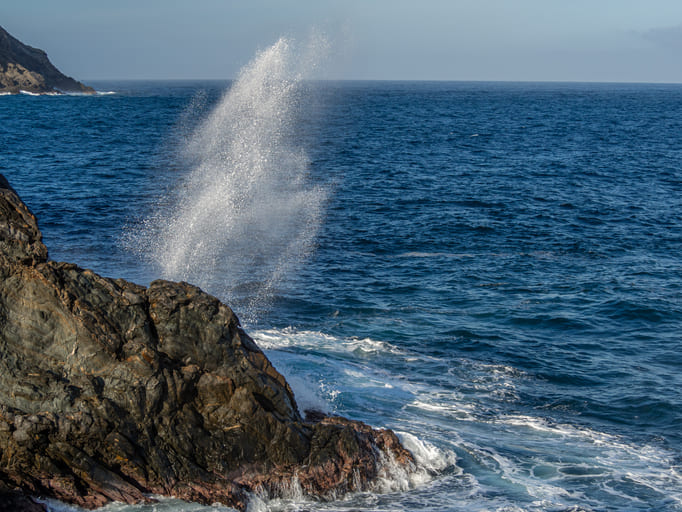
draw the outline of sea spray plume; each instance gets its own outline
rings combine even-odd
[[[241,71],[237,79],[205,121],[201,123],[190,138],[185,149],[194,167],[181,185],[182,192],[167,219],[157,219],[153,230],[159,235],[152,254],[166,278],[190,281],[227,300],[234,300],[240,288],[246,289],[251,299],[244,316],[249,320],[266,302],[277,282],[310,252],[320,221],[326,191],[308,183],[308,159],[304,150],[292,142],[296,129],[295,120],[301,105],[302,82],[313,68],[313,43],[300,53],[289,40],[283,38],[261,53]]]

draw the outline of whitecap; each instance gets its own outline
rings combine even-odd
[[[292,347],[316,349],[331,352],[355,353],[357,355],[383,355],[390,354],[403,355],[407,352],[392,344],[387,342],[366,337],[362,338],[356,337],[338,337],[318,331],[298,330],[292,327],[281,329],[266,329],[253,331],[251,335],[260,347],[264,349],[280,349]]]
[[[513,435],[523,440],[528,449],[544,453],[560,453],[556,460],[538,460],[537,463],[554,470],[549,480],[560,482],[571,481],[574,486],[579,479],[590,482],[601,481],[600,487],[625,495],[631,501],[637,497],[614,489],[616,485],[626,483],[626,487],[639,486],[661,495],[682,507],[682,479],[675,454],[662,447],[648,444],[633,444],[616,435],[598,431],[584,426],[555,422],[548,419],[523,415],[504,415],[490,421],[495,424],[510,426],[516,429],[529,429],[536,435],[525,435],[517,431]],[[537,495],[543,484],[541,478],[522,479],[530,494]],[[504,472],[512,479],[514,473],[519,474],[518,469]]]
[[[411,452],[417,464],[418,468],[422,469],[432,476],[442,472],[457,465],[457,456],[453,451],[439,448],[433,444],[407,432],[396,432],[401,442],[405,448]]]
[[[450,417],[457,420],[466,421],[476,421],[477,417],[474,413],[474,405],[466,401],[450,403],[434,400],[432,397],[428,398],[425,397],[420,399],[415,400],[406,406],[406,408],[414,408],[433,413],[446,417]]]

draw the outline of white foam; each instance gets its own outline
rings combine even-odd
[[[299,331],[291,327],[281,329],[272,329],[256,330],[250,333],[259,346],[264,349],[279,349],[293,347],[313,348],[315,347],[326,348],[335,346],[339,340],[339,338],[317,331]]]
[[[272,509],[268,505],[267,501],[256,495],[251,496],[247,505],[246,512],[267,512]]]
[[[292,347],[321,350],[334,353],[353,353],[357,355],[371,355],[384,356],[388,354],[405,355],[405,351],[387,342],[370,338],[346,337],[337,337],[317,331],[298,330],[291,327],[283,329],[273,329],[257,330],[250,333],[260,347],[264,349],[280,349]]]
[[[386,342],[365,338],[350,337],[342,338],[315,331],[299,331],[293,328],[257,330],[251,333],[255,341],[266,353],[280,373],[282,373],[290,384],[301,410],[313,409],[328,413],[337,412],[337,399],[341,393],[348,394],[360,389],[362,393],[375,393],[369,389],[377,389],[376,394],[388,390],[401,389],[406,383],[381,369],[372,366],[370,362],[391,356],[406,359],[406,352]]]
[[[416,397],[404,410],[409,413],[412,407],[430,414],[425,421],[420,415],[408,417],[405,426],[416,429],[422,423],[427,428],[437,426],[439,430],[450,424],[453,430],[433,434],[440,439],[449,439],[457,451],[467,453],[479,468],[474,472],[489,475],[494,484],[486,483],[486,489],[522,488],[540,509],[563,507],[572,510],[584,510],[574,504],[581,503],[589,510],[588,503],[599,508],[601,502],[593,495],[596,488],[635,504],[641,494],[656,496],[675,507],[682,507],[682,477],[676,453],[658,445],[632,443],[616,435],[575,424],[557,422],[547,418],[521,414],[505,414],[481,401],[481,397],[494,398],[496,389],[512,389],[518,379],[529,379],[528,375],[512,367],[465,361],[452,373],[462,379],[462,385],[469,390],[474,382],[475,393],[471,396],[424,385],[410,386]]]
[[[576,425],[557,423],[544,418],[521,415],[504,415],[490,421],[495,424],[510,426],[516,429],[529,429],[537,434],[524,436],[516,431],[516,438],[525,438],[530,449],[540,449],[539,454],[560,447],[565,460],[538,460],[538,465],[554,469],[551,475],[541,479],[529,477],[514,464],[500,464],[505,475],[516,482],[525,486],[530,495],[539,497],[562,492],[561,482],[569,479],[574,487],[577,481],[585,480],[589,486],[596,480],[602,481],[600,486],[607,492],[636,501],[636,496],[614,488],[619,483],[636,484],[667,498],[682,507],[682,476],[676,463],[676,455],[660,447],[647,444],[633,444],[615,435]],[[558,485],[549,485],[550,480]],[[633,485],[625,485],[626,489]]]
[[[432,397],[413,400],[408,406],[430,412],[434,412],[440,415],[463,421],[475,421],[479,418],[475,415],[474,405],[466,401],[444,402],[434,401]]]
[[[528,375],[516,368],[506,365],[481,363],[475,361],[461,360],[459,366],[449,370],[449,373],[463,379],[466,385],[469,385],[480,394],[496,400],[500,402],[514,402],[519,400],[519,396],[516,383],[520,380],[529,379]]]
[[[78,92],[65,92],[57,91],[42,93],[37,93],[30,91],[20,90],[18,94],[29,96],[37,97],[44,96],[74,96],[91,97],[94,95],[90,93]],[[116,91],[96,91],[95,96],[102,96],[118,94]],[[6,92],[0,92],[0,96],[12,96],[18,93]]]
[[[71,505],[66,504],[52,499],[39,498],[35,498],[35,501],[41,504],[45,505],[48,512],[84,512],[84,509]]]
[[[333,398],[334,392],[325,391],[325,385],[312,382],[306,378],[291,374],[286,367],[277,367],[282,374],[287,375],[286,379],[290,386],[294,394],[299,410],[304,411],[310,410],[319,411],[325,413],[332,413],[332,408],[329,402],[323,398],[326,395]]]
[[[456,454],[452,451],[439,448],[427,441],[423,440],[412,434],[405,432],[396,432],[403,446],[412,453],[418,466],[433,475],[441,472],[450,467],[454,467],[457,462]]]
[[[177,499],[163,496],[152,495],[148,497],[155,499],[156,503],[132,505],[118,502],[113,502],[97,509],[97,512],[235,512],[235,509],[219,504],[207,505],[203,505],[196,503],[192,503]],[[49,512],[87,512],[86,509],[81,508],[74,505],[69,505],[56,500],[39,498],[35,501],[44,504]],[[266,507],[263,511],[268,510]]]

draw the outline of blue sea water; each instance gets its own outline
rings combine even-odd
[[[632,84],[409,82],[314,82],[300,85],[284,123],[277,126],[277,148],[259,149],[257,161],[293,148],[300,159],[274,162],[274,167],[301,170],[315,215],[300,217],[313,226],[305,251],[265,286],[254,268],[281,268],[282,258],[274,258],[267,226],[289,235],[284,221],[306,211],[306,200],[271,211],[265,206],[285,202],[293,191],[273,192],[269,179],[256,174],[248,183],[260,233],[230,230],[230,266],[217,262],[201,285],[227,301],[296,392],[300,407],[314,407],[397,430],[425,468],[420,478],[328,503],[316,503],[299,496],[255,504],[259,510],[560,511],[682,510],[682,85]],[[177,244],[162,224],[196,192],[190,183],[208,146],[192,145],[233,82],[99,82],[94,87],[114,94],[87,96],[0,96],[0,170],[37,215],[51,257],[144,284],[170,272],[157,253]],[[107,511],[221,510],[167,500],[158,505],[108,506]],[[224,114],[221,122],[237,125],[235,138],[249,128],[234,109]],[[187,224],[183,229],[203,234],[204,226]],[[156,244],[154,237],[168,237],[166,245]]]

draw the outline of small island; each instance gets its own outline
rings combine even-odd
[[[95,90],[70,77],[63,74],[50,62],[45,51],[24,44],[10,34],[0,26],[0,94],[18,94],[23,92],[33,94],[49,94],[70,93],[95,94]]]

